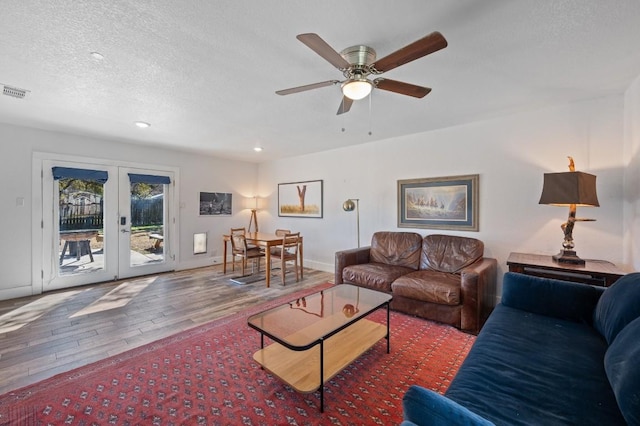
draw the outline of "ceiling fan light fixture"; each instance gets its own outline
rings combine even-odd
[[[351,79],[342,84],[342,92],[344,96],[353,100],[359,100],[364,98],[370,94],[373,87],[372,82],[365,78],[360,78],[358,79]]]

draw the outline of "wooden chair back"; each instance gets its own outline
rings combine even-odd
[[[246,240],[246,228],[231,228],[230,238],[232,249],[232,255],[233,259],[232,268],[235,272],[235,261],[236,257],[240,257],[242,262],[242,274],[244,277],[246,265],[248,259],[257,259],[258,265],[258,273],[260,269],[260,262],[259,258],[264,257],[265,253],[258,248],[253,246],[249,247]]]
[[[231,228],[230,234],[230,238],[232,247],[232,253],[235,255],[244,255],[247,249],[246,236],[246,230],[243,226],[243,228]]]
[[[300,233],[298,232],[296,233],[287,233],[283,235],[283,240],[282,245],[281,256],[283,260],[292,260],[298,256],[299,240]]]
[[[295,233],[287,233],[283,235],[282,245],[278,247],[280,250],[281,276],[283,285],[285,285],[285,276],[287,268],[287,262],[293,260],[297,283],[299,280],[298,253],[300,241],[300,232]]]

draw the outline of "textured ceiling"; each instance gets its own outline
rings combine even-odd
[[[257,162],[325,150],[486,119],[500,115],[623,92],[640,73],[640,0],[422,0],[395,2],[385,0],[349,1],[251,0],[216,1],[84,0],[5,0],[0,3],[0,83],[30,90],[23,100],[0,95],[0,122],[10,123],[211,154],[222,157]],[[298,33],[316,32],[336,50],[363,43],[374,48],[380,58],[434,31],[441,31],[450,45],[445,49],[385,73],[385,77],[433,88],[432,92],[422,100],[374,89],[371,100],[356,101],[348,114],[336,116],[341,97],[338,85],[286,96],[275,95],[275,90],[340,78],[340,72],[295,38]],[[132,124],[137,120],[151,122],[151,129],[139,129]],[[100,62],[89,55],[95,50],[105,57]],[[264,152],[254,153],[253,146],[263,146]]]

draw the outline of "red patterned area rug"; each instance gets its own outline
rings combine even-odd
[[[303,394],[297,392],[261,368],[251,357],[260,345],[259,333],[247,326],[246,321],[249,315],[330,286],[326,284],[311,290],[298,292],[173,336],[0,396],[0,424],[23,425],[57,424],[74,425],[277,425],[384,425],[399,424],[402,420],[402,397],[410,385],[419,384],[441,393],[445,391],[476,338],[456,329],[391,311],[391,354],[386,354],[386,342],[382,340],[325,385],[324,413],[319,412],[319,392]],[[368,317],[385,324],[386,312],[383,308]]]

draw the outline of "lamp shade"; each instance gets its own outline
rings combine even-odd
[[[255,196],[251,197],[246,197],[244,200],[244,208],[247,209],[257,210],[259,207],[260,201],[259,197]]]
[[[349,212],[355,210],[356,206],[355,202],[351,199],[347,199],[343,204],[343,210]]]
[[[542,193],[540,199],[539,204],[543,204],[565,206],[573,204],[577,206],[599,206],[596,190],[596,176],[582,172],[572,171],[574,172],[550,173],[545,173]]]

